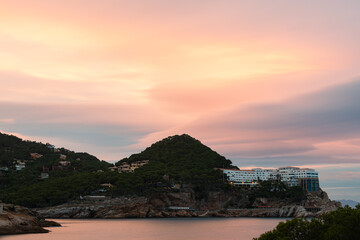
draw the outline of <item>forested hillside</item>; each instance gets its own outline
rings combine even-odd
[[[59,204],[83,194],[89,193],[93,190],[97,189],[102,179],[96,175],[97,170],[106,171],[111,164],[101,161],[94,156],[87,153],[78,153],[62,148],[57,148],[49,143],[45,144],[32,141],[25,141],[15,136],[0,133],[0,200],[11,203],[32,207]]]
[[[126,195],[149,196],[157,192],[176,192],[184,186],[192,188],[197,197],[205,196],[210,191],[237,191],[235,187],[229,185],[227,180],[218,168],[235,168],[231,161],[220,155],[189,135],[177,135],[166,138],[153,144],[140,153],[134,154],[127,158],[121,160],[114,165],[100,160],[87,153],[78,153],[62,148],[56,148],[50,144],[45,144],[22,140],[17,137],[1,134],[0,155],[1,172],[0,181],[0,200],[9,203],[13,203],[29,207],[38,207],[53,206],[88,195],[99,195],[113,197]],[[279,182],[263,182],[255,189],[243,192],[248,200],[245,205],[251,207],[258,197],[273,197],[288,199],[289,202],[298,201],[304,198],[304,194],[300,188],[296,187],[290,188]],[[121,171],[124,165],[128,166],[128,172]],[[140,161],[143,165],[137,165]]]
[[[115,165],[119,165],[125,162],[129,163],[141,160],[149,160],[149,164],[137,170],[137,173],[147,177],[147,179],[151,181],[160,181],[163,175],[168,175],[172,180],[190,183],[209,183],[221,180],[221,176],[219,176],[219,171],[213,170],[216,168],[237,168],[232,166],[232,162],[211,149],[189,135],[184,134],[180,135],[171,136],[153,144],[140,153],[132,155],[128,158],[123,159]]]
[[[37,172],[42,172],[43,167],[52,168],[52,166],[58,165],[61,160],[69,161],[71,165],[70,169],[75,169],[78,171],[91,171],[101,169],[105,169],[112,164],[110,164],[104,161],[101,161],[94,156],[87,153],[78,153],[62,148],[57,148],[49,143],[45,144],[33,141],[23,140],[15,136],[0,133],[0,165],[4,173],[6,167],[11,172],[15,170],[15,166],[20,163],[25,163],[25,169]],[[39,154],[31,156],[32,153]]]
[[[199,141],[187,135],[169,137],[154,144],[139,154],[134,154],[118,163],[125,162],[132,162],[145,159],[150,160],[148,164],[137,169],[132,173],[120,173],[107,169],[112,165],[86,153],[78,153],[62,148],[56,148],[50,144],[46,144],[23,140],[14,136],[0,134],[0,165],[2,169],[0,179],[0,196],[3,201],[31,207],[39,207],[60,204],[72,199],[76,199],[83,195],[96,194],[115,196],[136,194],[141,195],[147,195],[160,189],[170,189],[175,184],[202,184],[214,188],[220,188],[225,184],[220,171],[214,168],[231,167],[231,162],[205,146]],[[100,186],[105,183],[110,183],[113,187],[105,189]],[[18,166],[22,164],[23,168],[16,170]]]

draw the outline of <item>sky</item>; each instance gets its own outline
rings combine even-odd
[[[150,0],[125,1],[121,0],[72,0],[54,1],[0,0],[0,131],[27,139],[46,142],[80,152],[88,152],[103,160],[114,162],[140,151],[167,136],[186,133],[200,140],[241,168],[294,166],[315,168],[319,172],[321,187],[334,199],[360,200],[360,2],[353,0],[286,1],[282,0],[253,1],[249,0],[208,0],[186,1]]]

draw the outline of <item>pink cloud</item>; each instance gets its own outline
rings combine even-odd
[[[0,119],[0,122],[3,123],[13,123],[16,121],[12,118],[2,118],[4,119]]]
[[[195,2],[149,1],[132,2],[126,1],[37,1],[28,2],[15,0],[3,4],[0,10],[0,81],[2,85],[0,97],[2,112],[0,124],[19,123],[18,127],[39,123],[54,125],[121,126],[135,132],[146,131],[135,141],[129,141],[129,148],[137,149],[169,135],[187,132],[225,154],[238,157],[280,157],[304,155],[322,160],[331,155],[331,161],[357,161],[358,150],[356,141],[351,146],[345,142],[357,138],[355,117],[349,113],[356,112],[358,106],[349,104],[348,112],[340,111],[338,103],[346,105],[339,96],[315,98],[310,94],[295,100],[294,96],[317,91],[331,85],[344,83],[358,73],[359,48],[356,40],[360,33],[353,25],[359,17],[357,3],[347,5],[332,3],[323,8],[323,2],[315,3],[310,9],[306,3],[285,3],[225,2],[199,1]],[[349,102],[358,100],[355,95]],[[337,94],[347,95],[346,91]]]

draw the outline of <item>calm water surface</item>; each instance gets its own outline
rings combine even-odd
[[[111,240],[117,239],[132,240],[221,240],[250,240],[254,237],[258,237],[260,234],[272,229],[281,221],[285,221],[287,219],[269,218],[224,218],[193,219],[185,218],[175,218],[173,219],[128,219],[106,220],[79,220],[61,219],[55,220],[63,225],[63,227],[55,228],[48,228],[53,232],[45,234],[29,234],[0,237],[1,240]]]

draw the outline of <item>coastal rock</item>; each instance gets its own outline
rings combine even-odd
[[[40,222],[40,226],[43,227],[61,227],[61,224],[58,223],[54,221],[44,220],[46,219],[41,219]]]
[[[54,222],[50,222],[46,221],[36,212],[28,209],[24,207],[8,204],[4,204],[2,213],[0,213],[0,235],[8,234],[12,234],[35,233],[46,233],[50,231],[45,229],[43,227],[53,225],[51,226],[58,225]]]
[[[72,202],[54,207],[39,209],[37,211],[44,216],[48,218],[155,218],[178,217],[316,217],[323,213],[337,209],[340,203],[330,200],[325,192],[308,193],[306,200],[296,204],[287,202],[282,200],[261,198],[255,200],[252,208],[244,208],[249,205],[249,201],[246,195],[241,193],[235,194],[216,192],[208,192],[206,196],[199,198],[191,188],[183,192],[161,192],[153,194],[150,198],[133,196],[134,197],[122,197],[102,200],[100,201],[85,201],[87,200]],[[185,207],[188,209],[182,209],[174,210],[169,207]]]
[[[326,192],[322,191],[318,191],[320,192],[316,192],[308,193],[306,202],[304,204],[305,208],[311,209],[312,208],[317,208],[321,209],[317,212],[316,212],[315,216],[320,216],[321,214],[336,210],[337,208],[341,207],[341,203],[336,201],[331,201],[328,196]]]

